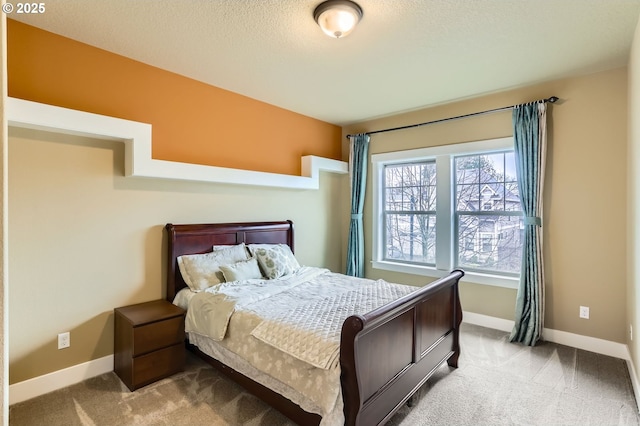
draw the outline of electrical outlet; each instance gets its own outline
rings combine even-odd
[[[61,349],[70,347],[70,334],[69,332],[66,332],[58,334],[58,349]]]
[[[589,307],[581,306],[580,305],[580,309],[579,314],[580,318],[589,319]]]

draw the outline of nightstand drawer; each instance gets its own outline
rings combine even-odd
[[[184,330],[184,316],[181,316],[136,327],[133,330],[133,352],[132,356],[136,357],[140,355],[178,343],[184,344],[185,335]]]
[[[185,353],[184,342],[153,352],[137,357],[132,360],[132,382],[129,387],[133,390],[151,383],[157,380],[168,376],[182,370],[185,360]]]

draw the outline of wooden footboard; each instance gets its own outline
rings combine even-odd
[[[385,423],[426,381],[437,368],[446,360],[450,366],[456,367],[460,351],[459,342],[459,326],[462,320],[462,313],[458,291],[458,281],[465,274],[457,269],[448,276],[434,282],[407,296],[364,315],[355,315],[348,318],[342,326],[340,361],[346,425],[376,425]]]

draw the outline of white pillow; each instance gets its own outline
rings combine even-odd
[[[262,269],[265,276],[270,279],[274,279],[294,273],[300,266],[289,246],[285,244],[250,244],[248,247],[253,256],[257,258],[259,264]]]
[[[224,277],[220,269],[220,266],[234,263],[248,259],[248,255],[244,244],[233,246],[227,248],[204,254],[184,255],[177,258],[180,271],[185,282],[191,290],[197,292],[224,281]]]
[[[246,249],[245,243],[243,242],[236,245],[213,245],[212,248],[213,251],[218,251],[233,247],[237,247],[241,246]]]
[[[220,268],[227,282],[244,280],[249,279],[256,279],[263,278],[256,259],[253,257],[248,260],[226,265],[221,265]]]

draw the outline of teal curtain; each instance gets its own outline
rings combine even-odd
[[[364,240],[362,215],[364,204],[366,186],[369,144],[370,137],[366,134],[359,134],[350,137],[350,149],[349,166],[351,182],[351,215],[347,251],[346,274],[351,276],[360,277],[364,277]]]
[[[509,340],[532,346],[542,337],[544,314],[544,285],[542,245],[542,194],[543,190],[546,150],[546,104],[542,101],[518,106],[513,109],[513,125],[516,168],[524,217],[523,255],[521,273],[516,302],[515,323]]]

